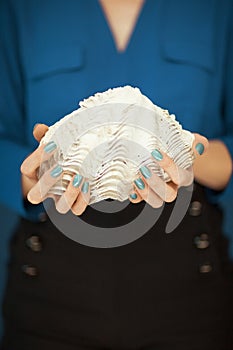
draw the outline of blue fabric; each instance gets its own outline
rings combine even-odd
[[[77,108],[79,101],[98,91],[103,91],[109,88],[129,84],[137,87],[155,103],[175,114],[185,129],[204,134],[210,139],[217,138],[223,140],[233,156],[233,100],[231,95],[233,86],[233,40],[232,35],[233,13],[231,0],[155,0],[146,0],[127,50],[123,53],[117,53],[112,36],[98,1],[58,0],[55,6],[54,1],[42,0],[1,0],[0,17],[0,60],[1,74],[0,97],[0,160],[7,170],[7,178],[9,185],[1,188],[0,197],[1,202],[21,215],[35,220],[42,206],[25,208],[21,195],[20,180],[20,163],[37,145],[32,135],[33,124],[40,122],[50,125],[68,113]],[[232,198],[233,186],[231,185],[222,192],[215,195],[215,200],[220,203]],[[0,183],[6,183],[6,172],[0,171]]]
[[[79,101],[98,91],[103,91],[111,87],[129,84],[137,87],[155,103],[175,114],[184,127],[194,132],[202,133],[211,139],[216,138],[223,140],[233,156],[233,21],[232,0],[147,0],[141,14],[127,50],[123,53],[117,53],[109,28],[97,0],[57,0],[56,2],[47,0],[0,0],[0,160],[1,164],[0,183],[7,186],[1,186],[0,202],[22,216],[35,220],[43,209],[42,205],[25,207],[22,199],[20,166],[24,158],[38,146],[32,135],[33,126],[37,121],[50,125],[77,107]],[[8,253],[7,247],[12,229],[17,220],[17,216],[1,206],[0,283],[0,301],[5,281],[5,271]],[[230,253],[233,258],[233,179],[222,193],[210,193],[211,200],[220,204],[224,210],[225,216],[224,230],[231,241]]]

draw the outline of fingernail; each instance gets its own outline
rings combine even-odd
[[[89,182],[84,182],[82,186],[81,190],[83,193],[87,193],[89,188]]]
[[[142,190],[143,189],[145,188],[145,185],[142,179],[141,178],[137,178],[139,179],[134,180],[134,182],[138,188]]]
[[[130,193],[130,197],[133,199],[136,199],[137,198],[137,194],[136,193],[132,193],[131,195]]]
[[[151,173],[149,169],[147,168],[149,167],[143,166],[139,169],[142,174],[146,179],[151,177]]]
[[[55,149],[56,149],[57,146],[54,141],[49,142],[44,148],[44,151],[47,153],[49,153],[53,151]]]
[[[58,165],[58,166],[55,167],[50,173],[51,176],[55,178],[59,176],[62,172],[63,171],[62,167]]]
[[[74,187],[78,187],[80,185],[83,178],[83,176],[79,174],[76,174],[73,180],[73,185]]]
[[[198,143],[195,147],[197,151],[200,155],[202,155],[204,151],[204,145],[202,143]]]
[[[157,161],[161,161],[163,159],[163,155],[161,154],[159,150],[156,149],[152,151],[151,154]]]

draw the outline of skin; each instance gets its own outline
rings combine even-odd
[[[229,181],[232,174],[233,165],[231,156],[226,146],[222,141],[218,140],[210,140],[208,150],[203,156],[197,158],[194,164],[193,168],[195,176],[195,179],[203,185],[210,188],[214,190],[223,190],[227,185]]]
[[[25,159],[21,166],[22,178],[22,187],[23,197],[28,199],[33,204],[37,204],[49,197],[53,198],[56,204],[57,210],[61,213],[65,213],[71,210],[76,215],[81,215],[88,205],[90,198],[90,186],[87,193],[81,192],[82,185],[87,179],[83,178],[79,186],[75,188],[72,184],[73,177],[63,196],[57,196],[48,194],[49,189],[62,177],[63,173],[54,179],[50,174],[51,169],[44,174],[39,181],[36,172],[42,161],[48,160],[53,155],[56,150],[50,153],[43,152],[45,145],[39,147]],[[36,140],[39,142],[49,128],[44,124],[37,124],[33,130],[33,134]]]
[[[140,14],[142,7],[144,3],[144,0],[99,0],[100,5],[104,13],[110,29],[115,43],[116,48],[118,52],[124,52],[128,45],[138,18]]]
[[[162,195],[160,195],[161,187],[155,189],[153,185],[157,182],[157,186],[159,182],[155,177],[155,181],[151,178],[146,180],[143,175],[139,177],[152,189],[146,187],[144,190],[140,190],[134,185],[135,191],[138,197],[135,201],[129,198],[132,202],[137,203],[141,201],[142,199],[147,201],[148,191],[155,190],[165,202],[170,202],[176,199],[178,187],[190,185],[192,181],[192,176],[199,183],[214,190],[223,190],[227,185],[232,174],[232,160],[229,152],[224,143],[219,140],[212,140],[208,142],[206,138],[198,134],[195,134],[195,140],[192,148],[196,157],[192,169],[188,169],[188,171],[184,171],[176,166],[172,160],[167,155],[163,153],[164,159],[158,163],[171,177],[172,181],[167,184],[164,184],[164,189]],[[204,153],[200,156],[195,149],[196,143],[202,142],[205,148]],[[168,189],[171,185],[172,189]]]
[[[195,138],[193,145],[193,150],[195,157],[195,161],[192,169],[185,170],[178,168],[172,160],[167,155],[163,153],[163,158],[158,164],[170,175],[171,181],[166,183],[153,173],[151,177],[147,180],[141,173],[140,178],[144,181],[145,187],[142,191],[134,185],[134,191],[137,195],[136,200],[129,198],[132,203],[137,203],[143,200],[147,201],[152,207],[157,208],[161,206],[164,202],[171,202],[176,198],[179,187],[188,185],[192,182],[194,178],[201,184],[215,190],[223,190],[227,185],[232,173],[232,160],[229,152],[224,143],[219,140],[211,140],[210,142],[204,137],[198,134],[194,134]],[[42,159],[45,160],[54,153],[46,154],[43,150],[44,146],[40,146],[24,161],[21,167],[22,177],[22,190],[24,198],[28,198],[31,203],[39,203],[49,196],[53,198],[56,204],[57,210],[61,213],[65,213],[70,209],[76,215],[81,215],[87,207],[90,197],[90,188],[86,195],[80,189],[84,181],[89,179],[84,179],[78,188],[74,188],[71,181],[66,191],[61,197],[53,195],[48,195],[49,188],[58,180],[62,177],[62,173],[58,178],[52,178],[49,171],[38,181],[36,171],[40,164]],[[118,51],[122,52],[126,49],[133,31],[144,2],[143,0],[99,0],[111,31]],[[39,142],[48,129],[48,126],[41,124],[37,124],[33,132],[35,139]],[[196,143],[202,143],[204,146],[204,153],[200,156],[195,149]],[[157,161],[152,158],[155,163]]]
[[[163,158],[161,161],[156,161],[152,156],[151,158],[155,163],[158,162],[161,167],[169,174],[171,181],[167,183],[151,171],[151,177],[146,179],[141,173],[140,177],[146,186],[142,191],[134,184],[134,191],[137,195],[136,200],[129,198],[132,203],[137,203],[144,200],[154,208],[159,208],[164,202],[171,202],[176,198],[177,194],[178,188],[182,186],[187,186],[192,183],[194,177],[198,179],[200,183],[203,183],[211,188],[219,188],[228,182],[232,171],[232,162],[226,147],[221,142],[213,141],[213,145],[209,146],[208,140],[204,137],[198,134],[194,134],[195,138],[192,148],[196,158],[194,164],[194,168],[184,169],[177,167],[173,160],[166,154],[162,152]],[[76,215],[80,215],[85,211],[90,199],[90,187],[87,193],[83,193],[81,189],[83,182],[89,180],[84,178],[78,188],[73,187],[72,179],[66,190],[62,196],[49,195],[47,191],[62,177],[63,173],[54,179],[50,174],[51,169],[44,174],[39,181],[36,172],[42,161],[49,159],[55,151],[48,153],[44,152],[44,145],[41,145],[31,154],[25,159],[21,166],[22,178],[22,190],[24,198],[27,198],[32,204],[38,204],[48,197],[52,197],[55,201],[57,210],[61,213],[65,213],[70,210]],[[212,172],[213,163],[216,161],[215,156],[216,149],[218,149],[217,157],[221,156],[222,162],[228,170],[228,172],[221,171],[214,174]],[[37,124],[32,132],[38,143],[48,130],[48,126],[41,124]],[[194,147],[201,142],[204,146],[204,153],[200,156]],[[211,187],[214,178],[216,183]],[[203,170],[203,165],[205,165],[206,170]],[[204,158],[204,162],[199,160]]]

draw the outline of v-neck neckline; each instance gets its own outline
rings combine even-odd
[[[116,54],[119,55],[123,55],[127,53],[128,52],[137,32],[140,27],[140,24],[144,15],[145,9],[147,5],[148,1],[149,0],[144,0],[140,11],[137,17],[135,24],[125,48],[123,51],[119,50],[118,50],[113,33],[107,20],[107,18],[102,7],[101,3],[97,0],[96,2],[97,4],[98,10],[100,13],[101,18],[102,16],[102,21],[104,22],[104,26],[107,33],[110,38],[110,40]]]

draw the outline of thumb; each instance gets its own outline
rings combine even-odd
[[[194,133],[195,138],[193,143],[192,148],[194,152],[195,156],[199,156],[206,152],[207,148],[208,150],[209,143],[206,137],[203,136],[197,133]]]
[[[38,123],[39,124],[35,124],[33,131],[33,135],[35,139],[39,142],[48,130],[50,128],[47,125]]]

